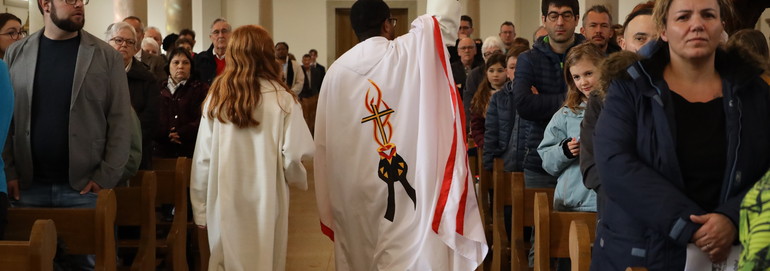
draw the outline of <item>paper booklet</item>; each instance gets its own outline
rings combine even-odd
[[[742,249],[741,245],[733,246],[726,261],[719,263],[712,263],[709,258],[708,255],[695,245],[691,243],[687,248],[687,258],[685,267],[685,271],[738,271],[738,265]]]

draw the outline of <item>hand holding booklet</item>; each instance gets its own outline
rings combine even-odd
[[[708,255],[695,245],[695,244],[690,243],[687,248],[687,258],[685,266],[685,271],[734,271],[738,270],[738,266],[740,255],[743,248],[739,245],[733,246],[726,261],[719,263],[712,263]]]

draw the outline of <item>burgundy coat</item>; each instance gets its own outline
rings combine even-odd
[[[184,85],[179,87],[172,96],[167,84],[168,80],[162,82],[162,88],[160,92],[160,101],[158,129],[155,134],[155,150],[154,154],[159,157],[169,158],[173,158],[181,156],[192,157],[194,151],[201,114],[202,108],[202,104],[208,92],[209,85],[200,81],[194,80],[189,81]],[[181,144],[177,144],[170,141],[169,134],[173,128],[179,133]]]

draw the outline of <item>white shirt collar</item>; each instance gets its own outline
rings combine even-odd
[[[129,61],[128,65],[126,65],[125,70],[127,72],[131,69],[133,61]]]
[[[223,60],[225,57],[224,53],[222,56],[221,54],[221,56],[216,53],[216,50],[213,50],[212,52],[215,57],[220,60]]]
[[[174,83],[174,80],[169,76],[167,84],[167,86],[172,95],[173,95],[178,88],[186,84],[187,80],[183,80],[178,83]]]

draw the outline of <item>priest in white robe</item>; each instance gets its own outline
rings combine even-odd
[[[321,88],[317,111],[315,140],[316,146],[315,165],[316,191],[322,231],[334,241],[336,270],[474,270],[486,256],[487,248],[467,160],[461,99],[457,96],[445,44],[454,44],[459,20],[459,3],[455,0],[428,0],[428,14],[414,20],[410,32],[395,39],[393,30],[396,22],[383,0],[358,0],[351,9],[351,23],[361,42],[337,59],[329,69]]]
[[[264,29],[258,26],[248,25],[237,28],[231,35],[231,42],[227,49],[227,63],[224,71],[214,82],[203,108],[193,161],[190,189],[195,224],[207,228],[211,254],[208,270],[247,271],[270,270],[285,270],[288,231],[289,185],[305,190],[307,174],[302,162],[311,160],[313,152],[313,141],[303,117],[301,106],[285,84],[281,83],[280,68],[274,59],[272,40]],[[241,111],[239,104],[245,104],[246,112]]]

